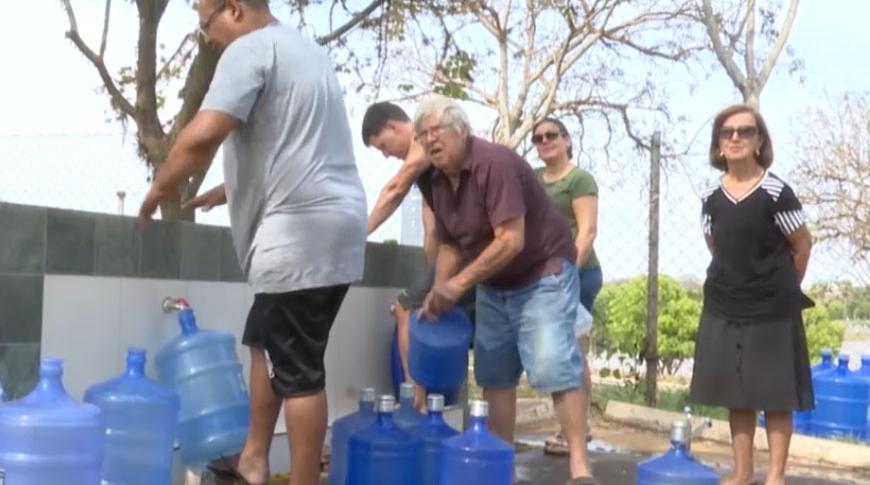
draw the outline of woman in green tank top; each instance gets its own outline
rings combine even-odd
[[[592,175],[572,163],[573,151],[568,131],[562,122],[553,118],[547,118],[538,122],[533,128],[532,142],[545,166],[534,171],[545,190],[570,227],[578,253],[577,265],[580,282],[580,302],[591,315],[595,299],[602,286],[602,272],[593,245],[597,230],[598,187]],[[579,345],[585,362],[584,369],[583,399],[585,404],[584,416],[587,410],[591,388],[590,368],[587,356],[589,349],[589,327],[579,330]],[[555,454],[568,454],[568,446],[560,433],[546,440],[545,452]]]

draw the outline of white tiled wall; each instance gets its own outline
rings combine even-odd
[[[73,397],[80,400],[87,387],[120,374],[123,370],[127,348],[131,346],[145,347],[149,356],[148,375],[154,377],[153,357],[159,348],[180,333],[175,315],[162,313],[161,302],[165,296],[186,297],[194,309],[200,327],[232,333],[237,338],[237,351],[247,376],[249,365],[248,352],[240,343],[243,328],[253,296],[246,284],[212,282],[46,275],[43,308],[42,355],[60,357],[65,360],[65,386]],[[326,354],[327,386],[331,420],[355,409],[357,390],[364,386],[375,386],[379,392],[389,392],[391,385],[389,358],[393,327],[388,307],[398,290],[387,288],[351,287],[334,325]],[[278,431],[284,431],[283,420],[279,420]]]

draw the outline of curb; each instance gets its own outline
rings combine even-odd
[[[516,409],[516,424],[520,425],[553,419],[555,415],[551,398],[518,398]]]
[[[791,439],[789,455],[797,458],[815,461],[836,466],[870,470],[870,447],[802,435],[794,434]],[[674,421],[686,419],[684,414],[611,400],[607,404],[604,415],[605,419],[621,422],[669,434],[671,425]],[[712,420],[712,427],[703,430],[695,435],[700,438],[730,444],[730,429],[728,421]],[[755,435],[754,446],[756,450],[768,451],[767,434],[762,432]],[[697,417],[693,419],[693,426],[698,426],[703,418]]]

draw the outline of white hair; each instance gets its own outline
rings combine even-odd
[[[421,132],[421,123],[424,118],[430,117],[436,120],[440,124],[446,127],[450,127],[458,133],[464,132],[467,134],[471,134],[470,124],[467,116],[463,109],[452,99],[445,96],[436,94],[428,98],[418,105],[414,118],[414,127],[417,132]]]

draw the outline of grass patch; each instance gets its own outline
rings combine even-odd
[[[693,415],[709,417],[715,419],[728,419],[728,410],[724,408],[696,404],[689,400],[689,389],[657,389],[657,403],[656,408],[681,413],[686,405],[691,407]],[[603,384],[593,385],[592,398],[592,403],[601,409],[605,408],[609,399],[641,405],[645,405],[645,399],[646,387],[644,382],[636,384],[628,383],[621,385],[609,385]]]

